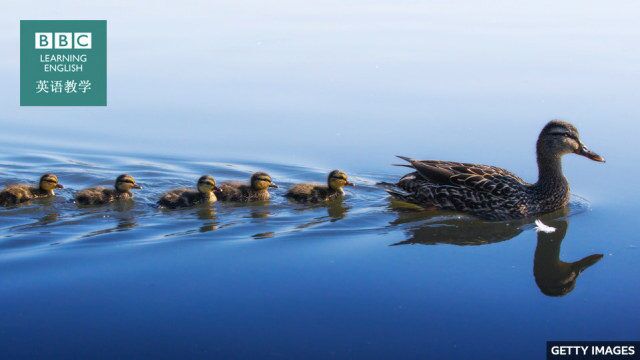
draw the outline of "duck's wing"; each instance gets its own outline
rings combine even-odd
[[[527,184],[525,181],[507,170],[497,167],[485,165],[474,164],[434,160],[415,160],[407,157],[397,156],[409,163],[401,165],[415,169],[417,174],[423,178],[435,184],[446,185],[452,185],[466,188],[500,197],[508,196],[521,191]]]

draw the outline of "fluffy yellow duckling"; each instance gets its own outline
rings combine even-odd
[[[26,184],[17,184],[9,185],[0,192],[0,205],[6,206],[15,205],[29,201],[33,199],[54,196],[54,189],[60,189],[64,187],[60,184],[59,184],[57,176],[53,174],[45,174],[40,178],[38,187],[31,186]]]
[[[164,194],[158,202],[158,205],[168,208],[175,209],[175,208],[188,207],[198,204],[214,203],[217,199],[214,191],[219,190],[216,186],[215,179],[211,176],[205,175],[200,177],[197,183],[197,190],[183,189],[174,189]]]
[[[354,184],[348,181],[346,172],[338,170],[333,170],[328,176],[327,181],[327,185],[316,184],[312,183],[304,183],[295,185],[284,195],[288,198],[295,201],[303,203],[316,203],[328,201],[340,197],[344,194],[343,187],[346,186],[354,186]]]
[[[266,201],[270,199],[269,188],[277,188],[277,185],[273,183],[270,175],[264,172],[256,172],[251,176],[250,184],[246,184],[237,182],[225,182],[220,185],[219,191],[216,191],[216,195],[219,200],[226,201],[244,202],[261,201]]]
[[[119,176],[116,180],[114,189],[110,189],[102,187],[95,187],[82,190],[77,193],[75,199],[79,205],[103,205],[118,200],[124,200],[131,199],[134,195],[129,191],[132,189],[141,189],[140,185],[136,184],[135,180],[132,176],[125,174]]]

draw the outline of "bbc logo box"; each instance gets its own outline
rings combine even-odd
[[[107,106],[107,20],[20,20],[20,106]]]
[[[59,32],[55,33],[47,32],[35,32],[35,49],[92,49],[92,32],[78,32],[74,33],[66,32]]]

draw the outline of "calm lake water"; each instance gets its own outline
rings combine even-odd
[[[546,340],[637,340],[640,336],[637,206],[640,156],[637,147],[640,90],[639,9],[635,2],[583,3],[492,4],[396,1],[298,3],[177,2],[163,7],[148,3],[113,2],[109,5],[67,0],[49,4],[10,3],[0,16],[0,45],[5,51],[0,64],[0,184],[36,181],[43,172],[55,172],[66,187],[54,198],[0,211],[0,347],[4,357],[64,357],[399,358],[544,358]],[[564,158],[564,169],[574,195],[570,208],[541,218],[559,230],[551,234],[536,234],[530,221],[489,223],[454,214],[426,213],[393,204],[375,183],[395,180],[407,170],[391,166],[395,155],[483,163],[504,167],[531,181],[536,179],[534,144],[540,128],[555,116],[569,120],[579,128],[584,142],[608,160],[602,165],[573,155]],[[105,108],[19,108],[18,20],[48,18],[108,19],[110,105]],[[269,204],[246,206],[217,203],[212,207],[173,211],[158,210],[153,204],[166,189],[192,185],[201,174],[213,174],[217,180],[246,179],[256,170],[268,171],[279,186]],[[333,167],[346,170],[357,184],[341,203],[312,207],[292,204],[282,198],[287,187],[299,181],[322,181]],[[71,201],[74,192],[87,186],[108,185],[122,172],[130,173],[144,186],[131,204],[79,209]]]

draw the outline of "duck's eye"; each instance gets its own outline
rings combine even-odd
[[[578,137],[573,134],[568,132],[551,132],[550,135],[556,136],[560,136],[565,138],[572,139],[576,141],[578,141]]]
[[[575,141],[579,141],[578,137],[575,135],[571,133],[565,133],[564,136]]]

